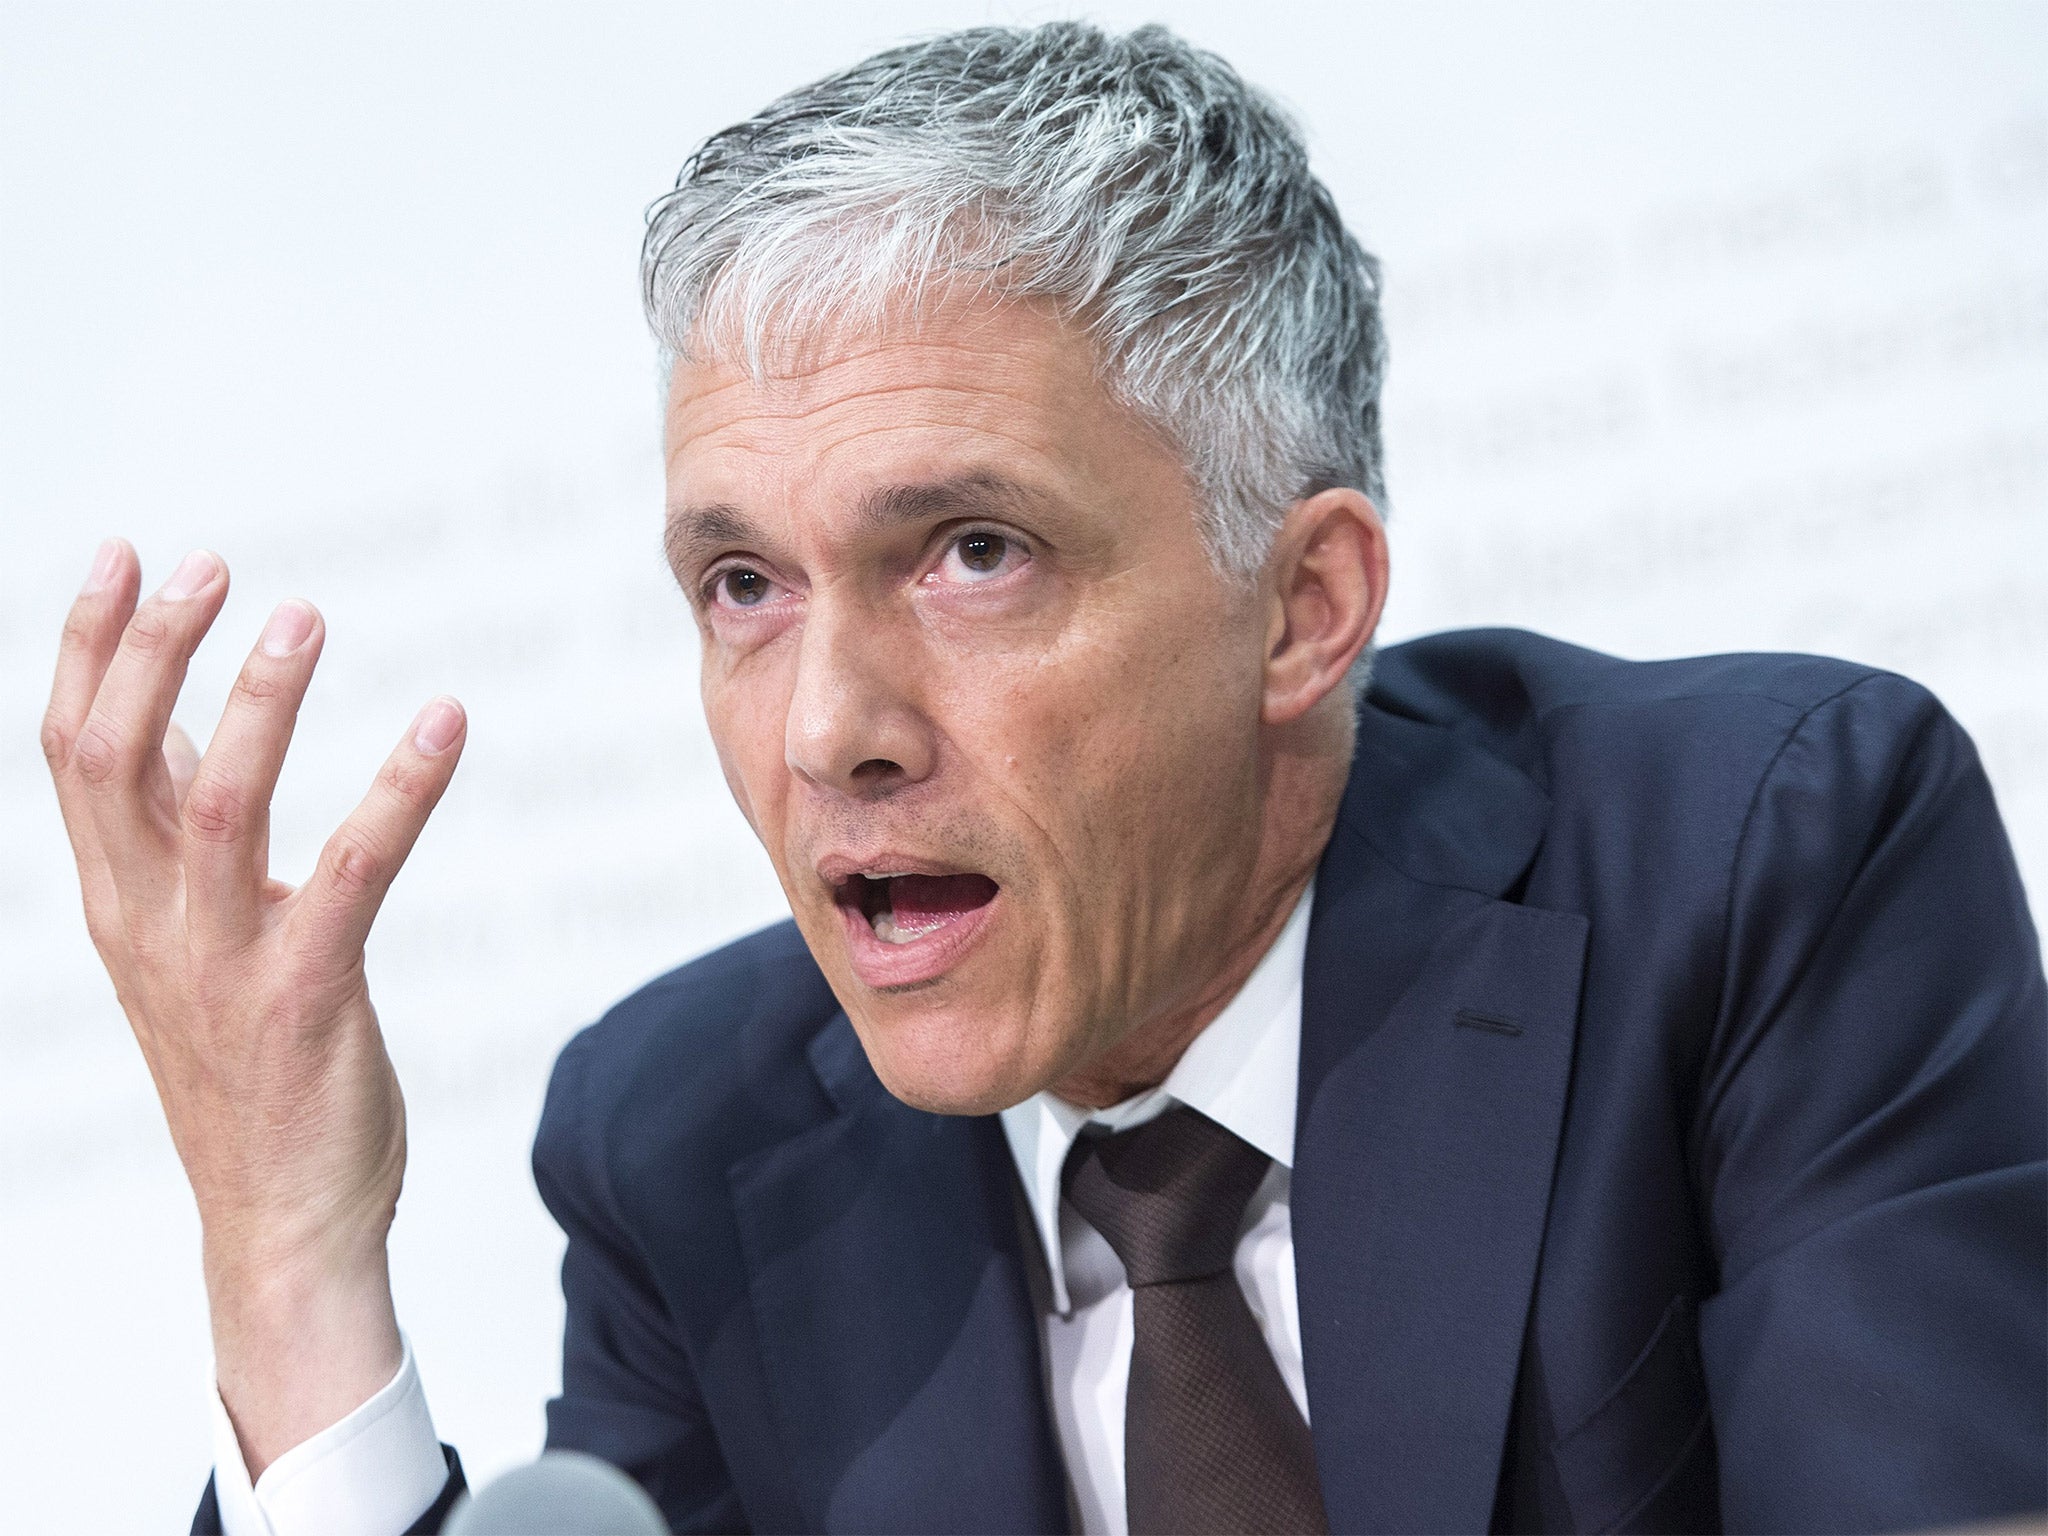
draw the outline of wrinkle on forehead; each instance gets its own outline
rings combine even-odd
[[[1020,299],[997,301],[980,292],[962,291],[871,326],[822,322],[812,328],[807,343],[780,357],[772,371],[756,371],[726,350],[708,346],[694,357],[677,358],[671,371],[663,431],[669,459],[693,436],[714,433],[732,417],[797,424],[863,398],[925,392],[935,397],[1003,395],[1052,406],[1079,390],[1108,397],[1098,376],[1093,340],[1042,303]]]
[[[820,431],[878,405],[889,404],[895,413],[881,420],[848,423],[857,431],[920,426],[996,429],[1016,426],[1020,414],[1051,414],[1076,391],[1098,388],[1092,376],[1050,348],[916,344],[874,349],[841,359],[800,378],[778,378],[763,385],[727,369],[677,365],[665,422],[665,455],[671,467],[681,451],[738,432],[759,440]]]

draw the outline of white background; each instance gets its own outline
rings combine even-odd
[[[469,753],[372,940],[372,982],[411,1106],[412,1162],[394,1240],[396,1288],[439,1424],[479,1476],[534,1453],[557,1370],[556,1238],[524,1164],[548,1064],[565,1036],[643,978],[782,913],[771,871],[724,793],[694,697],[694,637],[657,554],[656,388],[634,280],[641,213],[699,138],[791,86],[916,31],[1065,14],[1048,6],[808,4],[0,7],[0,1000],[0,1474],[16,1529],[173,1529],[205,1478],[208,1351],[192,1210],[141,1063],[89,943],[35,735],[60,620],[101,536],[129,535],[152,585],[195,544],[226,555],[234,590],[179,712],[202,742],[265,612],[287,594],[317,601],[331,633],[278,800],[276,870],[294,880],[425,698],[453,691],[473,713]],[[1635,657],[1763,647],[1821,650],[1900,669],[1934,686],[1979,740],[2033,889],[2048,881],[2048,369],[2048,6],[2020,5],[1300,7],[1234,2],[1098,9],[1118,26],[1162,15],[1281,95],[1307,122],[1319,168],[1390,280],[1388,432],[1396,579],[1386,638],[1478,622],[1523,624]]]

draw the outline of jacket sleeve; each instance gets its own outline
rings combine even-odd
[[[534,1175],[543,1201],[568,1238],[561,1271],[565,1313],[561,1393],[547,1407],[548,1447],[588,1452],[619,1466],[648,1490],[674,1532],[745,1530],[748,1523],[722,1458],[697,1383],[694,1367],[615,1201],[604,1151],[607,1117],[586,1089],[590,1035],[572,1041],[556,1064],[533,1153]]]
[[[1719,1291],[1700,1309],[1701,1346],[1718,1448],[1723,1521],[1730,1531],[1936,1528],[2048,1505],[2048,1184],[2044,1184],[2048,1018],[2038,942],[1992,794],[1967,736],[1923,689],[1892,675],[1872,675],[1805,712],[1762,780],[1733,856],[1723,985],[1691,1147],[1719,1270]]]

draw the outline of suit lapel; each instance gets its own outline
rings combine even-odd
[[[839,1112],[818,1126],[735,1165],[729,1173],[769,1385],[803,1511],[818,1530],[953,1531],[1064,1530],[1067,1519],[1065,1484],[1043,1388],[1039,1341],[1010,1189],[1015,1175],[997,1121],[926,1114],[894,1100],[875,1077],[842,1013],[814,1041],[810,1058]]]
[[[1548,801],[1529,779],[1442,731],[1366,709],[1351,789],[1320,870],[1304,978],[1303,1039],[1292,1212],[1306,1375],[1320,1474],[1333,1530],[1474,1531],[1488,1527],[1550,1190],[1572,1058],[1587,920],[1496,900],[1528,866],[1540,839]]]

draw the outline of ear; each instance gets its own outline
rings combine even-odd
[[[1383,524],[1372,501],[1355,489],[1339,487],[1319,492],[1293,505],[1276,537],[1264,578],[1269,612],[1262,720],[1269,725],[1285,724],[1301,717],[1345,683],[1348,669],[1373,635],[1386,599],[1390,563]]]

